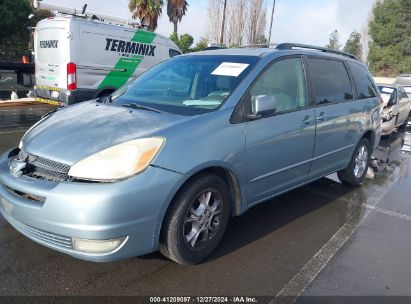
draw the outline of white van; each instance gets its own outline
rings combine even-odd
[[[127,81],[136,77],[146,70],[166,59],[181,54],[180,49],[170,40],[163,36],[126,25],[113,24],[89,17],[85,18],[71,15],[62,15],[45,19],[38,23],[34,34],[35,46],[35,74],[36,84],[34,92],[37,101],[63,106],[111,94],[115,90],[124,85]]]

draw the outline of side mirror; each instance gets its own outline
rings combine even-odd
[[[276,109],[277,102],[275,97],[270,95],[258,95],[258,97],[257,95],[252,103],[252,113],[253,114],[249,115],[249,118],[253,120],[275,113]]]

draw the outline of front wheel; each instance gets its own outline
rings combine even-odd
[[[178,263],[185,265],[196,264],[207,258],[217,246],[222,238],[227,226],[230,214],[230,204],[229,193],[226,184],[222,178],[213,174],[201,174],[190,181],[180,190],[169,209],[162,227],[160,238],[160,252],[167,257]]]
[[[400,127],[404,129],[407,127],[410,117],[410,115],[408,115],[404,122]]]
[[[371,157],[372,150],[371,149],[371,144],[369,140],[365,138],[363,138],[358,145],[355,150],[352,156],[349,166],[345,169],[338,172],[338,177],[342,183],[354,186],[360,185],[364,180],[366,176],[368,169]]]

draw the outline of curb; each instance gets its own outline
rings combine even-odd
[[[14,100],[0,101],[0,107],[13,107],[17,106],[18,107],[23,106],[38,105],[42,103],[40,103],[31,98],[29,99],[22,99]]]

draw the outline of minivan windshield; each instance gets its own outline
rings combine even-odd
[[[229,96],[252,69],[260,58],[253,56],[204,55],[192,55],[176,57],[162,63],[144,73],[135,80],[124,86],[112,94],[111,98],[112,104],[125,106],[136,105],[143,106],[152,109],[183,115],[196,115],[213,111],[220,107]]]

